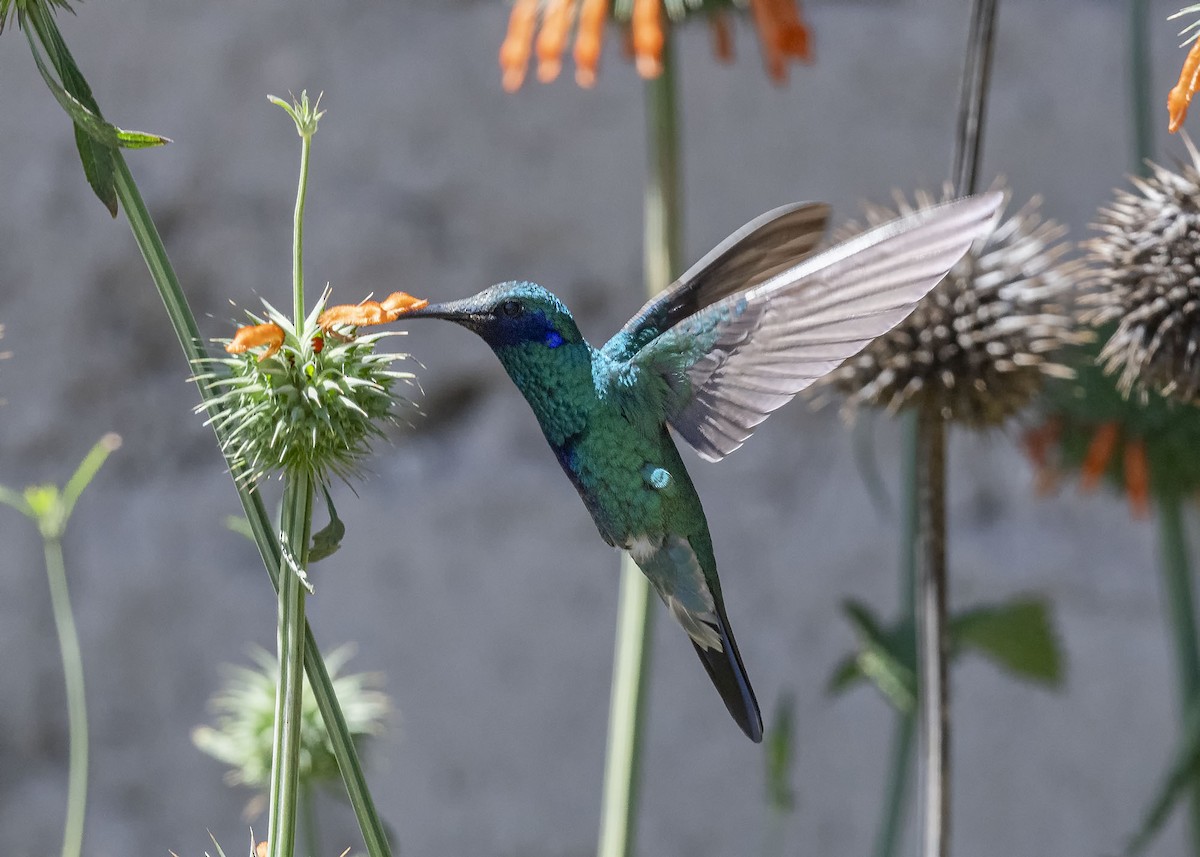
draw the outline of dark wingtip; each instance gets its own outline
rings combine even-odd
[[[745,734],[755,743],[761,743],[763,739],[763,725],[760,710],[735,642],[724,621],[717,629],[722,636],[723,650],[706,649],[693,644],[708,675],[720,694],[729,712]]]

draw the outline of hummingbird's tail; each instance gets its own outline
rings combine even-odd
[[[693,640],[693,644],[707,673],[720,694],[729,712],[746,735],[754,742],[761,743],[763,736],[763,726],[758,704],[722,607],[718,606],[717,617],[720,623],[717,628],[722,644],[720,649],[703,647]]]
[[[688,537],[669,533],[660,540],[643,537],[629,540],[628,548],[635,561],[647,576],[672,615],[688,634],[710,678],[722,697],[728,710],[745,734],[757,743],[762,741],[762,723],[759,708],[730,629],[714,570],[707,575]],[[706,550],[707,559],[712,564],[711,551]]]

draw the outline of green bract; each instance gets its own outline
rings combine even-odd
[[[216,719],[215,726],[198,726],[192,733],[194,743],[204,752],[231,767],[227,777],[230,783],[265,791],[269,785],[272,756],[272,731],[279,666],[274,654],[257,647],[250,652],[256,666],[228,666],[225,685],[209,702]],[[367,737],[380,734],[392,712],[391,700],[379,689],[380,677],[369,673],[339,674],[354,650],[349,646],[341,646],[325,658],[337,698],[342,706],[348,730],[356,743]],[[301,713],[301,752],[300,779],[309,785],[338,779],[339,769],[315,700],[306,680]]]
[[[210,421],[224,437],[225,451],[241,478],[254,481],[266,474],[310,473],[326,484],[331,475],[346,479],[355,474],[373,439],[383,436],[382,423],[395,422],[396,407],[409,401],[395,392],[396,381],[412,384],[414,374],[391,370],[390,366],[408,355],[376,352],[378,340],[399,332],[389,332],[346,338],[322,331],[316,323],[326,303],[327,292],[305,320],[299,333],[287,318],[265,301],[266,318],[251,317],[255,323],[274,323],[284,331],[284,341],[278,352],[260,361],[261,348],[239,355],[205,361],[210,370],[197,376],[198,381],[211,387],[217,395],[196,410],[210,412]]]

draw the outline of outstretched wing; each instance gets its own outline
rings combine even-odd
[[[667,387],[666,415],[673,428],[705,459],[717,461],[740,446],[767,415],[904,319],[922,297],[941,281],[975,241],[990,233],[1004,195],[990,192],[922,210],[880,226],[791,267],[749,291],[730,295],[685,318],[641,349],[630,361],[641,370],[660,373]]]
[[[617,361],[627,360],[648,343],[683,319],[731,294],[754,286],[797,264],[814,250],[824,235],[830,208],[825,203],[797,203],[772,210],[751,221],[724,240],[665,290],[646,303],[604,347],[608,356]]]

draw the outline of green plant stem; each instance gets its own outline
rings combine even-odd
[[[951,730],[949,681],[948,574],[946,555],[946,447],[947,425],[935,400],[921,404],[917,417],[916,465],[921,558],[919,562],[915,604],[917,617],[918,704],[923,778],[922,853],[926,857],[944,857],[950,852],[951,824]],[[998,0],[973,0],[951,176],[958,196],[975,193],[982,146],[997,4]]]
[[[304,290],[303,259],[303,223],[312,139],[311,134],[302,134],[301,164],[294,215],[293,270],[293,289],[294,295],[293,320],[297,330],[301,330],[306,314],[306,308]]]
[[[54,620],[58,637],[64,673],[69,729],[69,766],[67,808],[63,837],[62,857],[80,857],[86,808],[88,776],[88,730],[81,649],[71,607],[61,541],[56,536],[44,536],[44,552]]]
[[[644,574],[626,553],[621,560],[620,588],[618,603],[618,622],[615,649],[599,840],[597,857],[627,857],[632,854],[635,840],[640,779],[640,765],[651,658],[650,633],[653,615],[650,589]]]
[[[597,857],[628,857],[633,853],[636,833],[641,753],[650,660],[651,598],[648,580],[627,554],[622,559],[617,629],[598,850]],[[681,197],[678,124],[673,53],[673,35],[669,26],[665,34],[662,75],[646,83],[648,142],[648,171],[645,195],[645,232],[644,257],[646,290],[650,296],[664,290],[677,273],[680,259]]]
[[[300,579],[300,572],[306,565],[312,515],[313,481],[308,473],[292,473],[286,477],[282,509],[282,539],[287,549],[280,567],[278,650],[280,671],[275,714],[268,833],[268,857],[294,857],[296,816],[299,803],[299,787],[301,714],[305,633],[305,590]]]
[[[874,857],[893,857],[897,852],[907,806],[915,729],[915,716],[911,710],[896,712],[892,735],[884,801],[873,851]],[[903,620],[915,621],[914,610],[919,531],[916,463],[917,459],[918,430],[916,414],[910,411],[904,415],[903,429],[905,453],[903,457],[902,487],[903,493],[902,542],[900,572],[900,615]]]
[[[1132,174],[1145,175],[1149,169],[1145,161],[1153,155],[1154,136],[1149,93],[1151,82],[1149,63],[1149,39],[1146,4],[1145,0],[1128,0],[1128,13],[1129,53],[1128,58],[1133,155]]]
[[[949,852],[950,824],[950,732],[948,683],[947,578],[945,543],[945,456],[946,424],[934,405],[927,403],[920,408],[918,423],[918,456],[917,461],[921,559],[918,569],[916,607],[917,611],[920,731],[923,761],[923,798],[922,853],[927,857],[945,857]]]
[[[120,151],[113,151],[117,195],[177,337],[190,366],[200,366],[209,356],[200,337],[197,324],[171,265],[164,246]],[[374,804],[354,745],[323,660],[310,629],[305,629],[305,667],[326,728],[330,736],[343,779],[370,857],[390,857],[391,851],[384,827]],[[249,488],[236,465],[227,460],[243,510],[247,517],[265,567],[274,587],[279,590],[278,572],[281,551],[261,497]],[[43,46],[56,68],[75,64],[50,15],[39,13],[28,16]],[[212,400],[212,393],[204,384],[197,385],[205,402]],[[222,433],[217,431],[218,441],[223,440]]]
[[[1194,594],[1183,519],[1183,507],[1180,496],[1174,490],[1165,490],[1158,495],[1159,539],[1167,617],[1174,643],[1181,723],[1200,705],[1200,653],[1198,649]],[[1193,779],[1188,798],[1190,816],[1189,823],[1193,854],[1200,854],[1200,784]]]

